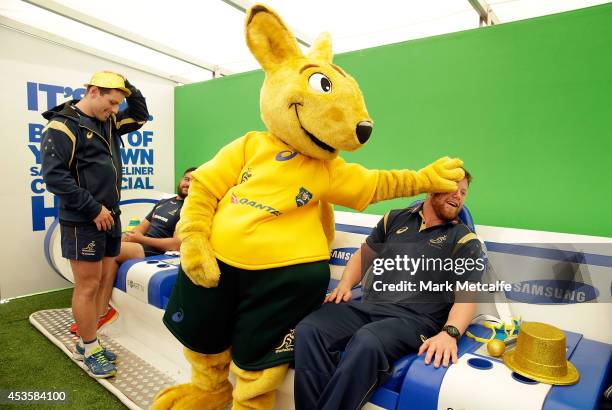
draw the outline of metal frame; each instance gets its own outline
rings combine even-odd
[[[200,59],[144,37],[61,4],[54,0],[21,0],[24,2],[69,19],[105,33],[109,34],[174,59],[211,72],[213,79],[232,74],[230,70],[218,65]],[[60,36],[55,35],[43,29],[32,27],[9,18],[0,16],[0,23],[5,26],[40,38],[44,40],[88,53],[115,62],[119,61],[117,57],[112,54]],[[479,16],[480,26],[488,26],[501,23],[486,0],[467,0]],[[191,81],[184,78],[168,74],[134,61],[126,61],[122,59],[122,63],[136,69],[179,83],[190,83]],[[224,3],[243,13],[247,11],[254,3],[249,0],[220,0]],[[310,47],[313,41],[301,32],[292,27],[298,41],[302,46]]]
[[[164,45],[96,18],[60,4],[53,0],[22,0],[24,2],[88,26],[95,29],[117,37],[167,56],[203,69],[210,71],[214,74],[228,75],[233,73],[230,70],[176,50]]]
[[[254,3],[248,0],[220,0],[224,3],[244,13],[251,7]],[[301,44],[306,47],[310,47],[313,43],[312,39],[301,31],[291,27],[291,29],[297,40]]]
[[[498,18],[495,14],[491,6],[484,0],[467,0],[477,13],[479,15],[480,23],[480,27],[485,26],[483,25],[489,26],[493,25],[500,24],[500,20]]]
[[[87,46],[83,44],[35,27],[20,22],[0,15],[0,26],[12,30],[34,37],[52,44],[58,45],[94,56],[117,64],[121,64],[172,82],[179,84],[192,82],[185,78],[157,70],[151,67],[132,60],[118,60],[117,56],[103,51],[99,49]]]

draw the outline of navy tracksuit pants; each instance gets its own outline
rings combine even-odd
[[[296,410],[355,410],[364,405],[377,387],[391,374],[393,363],[422,344],[420,334],[430,338],[436,331],[429,326],[424,325],[417,315],[404,307],[392,304],[374,304],[353,300],[348,302],[337,304],[327,303],[301,321],[295,329],[295,376],[294,393]]]

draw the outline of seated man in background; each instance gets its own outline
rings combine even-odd
[[[138,226],[124,234],[121,240],[120,252],[115,261],[104,274],[99,290],[102,294],[98,300],[98,312],[105,312],[98,320],[98,329],[116,319],[118,313],[109,304],[118,268],[120,264],[130,259],[137,259],[162,254],[168,251],[178,251],[180,247],[180,241],[174,234],[176,226],[180,218],[180,214],[184,201],[188,194],[188,190],[191,180],[191,172],[197,168],[191,167],[186,170],[177,188],[177,196],[160,200]],[[70,332],[80,335],[75,322],[70,325]]]
[[[177,194],[174,198],[163,199],[159,201],[141,223],[132,230],[125,233],[122,239],[120,254],[116,258],[117,267],[126,260],[140,258],[162,254],[168,251],[178,251],[180,247],[180,240],[173,235],[177,224],[180,218],[180,212],[183,205],[184,201],[188,194],[188,190],[191,180],[191,172],[195,170],[195,166],[186,170],[177,188]]]
[[[411,274],[385,265],[383,270],[379,263],[405,256],[412,259],[451,260],[484,258],[483,249],[477,236],[457,218],[467,194],[471,176],[466,170],[466,177],[458,183],[458,189],[455,193],[429,194],[423,204],[389,212],[377,225],[361,247],[348,262],[338,286],[327,296],[323,305],[300,322],[295,329],[295,409],[357,409],[365,404],[378,386],[383,383],[392,370],[393,363],[410,352],[426,353],[425,363],[429,364],[434,357],[434,367],[457,362],[457,341],[472,320],[475,310],[475,303],[455,303],[455,293],[446,291],[419,291],[419,282],[435,281],[447,277],[462,281],[478,279],[485,267],[465,271],[455,270],[448,272],[443,267]],[[417,289],[381,292],[381,279],[393,281],[395,285],[412,280]],[[351,289],[362,280],[364,295],[363,300],[351,300]]]

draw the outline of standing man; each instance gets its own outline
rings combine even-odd
[[[119,204],[122,175],[120,148],[122,144],[121,135],[137,130],[143,126],[149,116],[145,100],[141,93],[121,75],[113,72],[105,71],[93,74],[82,100],[68,101],[44,113],[43,117],[49,121],[42,133],[41,153],[43,176],[47,189],[58,197],[62,255],[69,260],[75,281],[72,303],[73,314],[82,338],[76,343],[74,356],[84,361],[90,372],[96,378],[112,377],[117,373],[113,363],[116,358],[115,354],[101,346],[96,335],[98,317],[105,314],[97,311],[97,299],[103,296],[99,290],[103,275],[119,253],[121,241],[121,229]],[[127,98],[128,107],[119,113],[119,106]]]
[[[175,233],[176,226],[180,218],[180,214],[184,201],[187,196],[191,180],[191,174],[196,168],[193,167],[186,169],[177,188],[177,196],[160,200],[138,226],[124,235],[121,240],[120,251],[112,264],[104,265],[110,270],[104,271],[97,301],[98,305],[98,312],[104,312],[109,304],[118,268],[120,264],[130,259],[139,259],[149,256],[159,255],[169,251],[179,251],[181,242]],[[80,334],[75,324],[73,333]],[[109,310],[114,312],[113,307]]]

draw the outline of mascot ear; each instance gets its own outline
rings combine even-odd
[[[329,33],[325,32],[320,34],[311,47],[307,56],[315,60],[321,60],[326,62],[331,63],[333,58],[332,51],[331,38]]]
[[[273,70],[288,60],[295,58],[303,57],[296,40],[294,36],[288,29],[278,15],[266,6],[260,4],[256,4],[249,9],[246,21],[246,38],[247,44],[250,50],[266,72]]]

